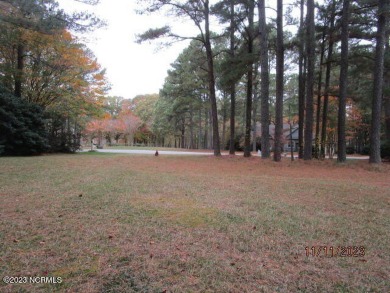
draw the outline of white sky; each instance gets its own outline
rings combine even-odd
[[[112,88],[109,94],[119,96],[126,98],[134,98],[136,95],[158,93],[163,84],[168,70],[179,54],[188,44],[188,42],[183,42],[177,43],[168,48],[158,48],[157,43],[147,43],[139,44],[135,43],[136,35],[142,33],[150,28],[165,25],[167,21],[162,17],[139,15],[135,14],[136,4],[136,0],[101,0],[101,3],[95,7],[82,5],[72,0],[58,0],[60,7],[68,11],[72,11],[75,9],[87,9],[106,21],[108,25],[105,28],[94,31],[91,35],[83,35],[83,41],[94,53],[102,67],[107,69],[107,76],[112,86]]]
[[[160,16],[137,15],[135,11],[137,7],[136,0],[101,0],[100,4],[96,6],[88,6],[80,4],[73,0],[57,0],[62,8],[69,12],[76,9],[83,10],[87,9],[106,21],[108,25],[105,28],[97,30],[92,34],[83,36],[86,38],[86,44],[94,53],[102,67],[107,69],[107,76],[112,86],[109,95],[121,96],[126,99],[135,97],[136,95],[158,93],[163,84],[169,68],[181,52],[189,43],[189,41],[180,42],[175,44],[168,48],[158,48],[157,42],[139,44],[135,43],[136,35],[142,33],[150,28],[163,26],[170,21],[174,24],[176,31],[186,34],[194,35],[199,32],[192,26],[184,23],[177,19],[168,20],[166,17]]]

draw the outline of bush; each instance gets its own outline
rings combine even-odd
[[[42,108],[36,105],[14,96],[2,88],[0,88],[0,155],[32,155],[39,154],[45,151],[48,147]]]
[[[389,160],[390,158],[390,140],[389,140],[382,142],[381,147],[381,158],[384,159]]]
[[[355,148],[352,146],[347,146],[346,149],[346,154],[350,155],[355,154]]]
[[[235,151],[242,151],[244,150],[243,146],[243,142],[244,136],[242,135],[237,135],[234,140],[234,147]],[[225,149],[225,150],[229,150],[230,148],[230,139],[226,142]]]
[[[362,149],[361,153],[359,154],[364,155],[369,155],[370,150],[370,146],[369,145],[365,145]]]
[[[385,141],[381,142],[380,153],[382,159],[390,159],[390,141],[386,140],[388,141]],[[369,155],[370,153],[370,146],[368,145],[369,146],[364,146],[362,151],[361,154],[364,155]]]

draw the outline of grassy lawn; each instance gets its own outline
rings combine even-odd
[[[48,276],[61,277],[63,282],[59,284],[35,284],[7,285],[1,281],[0,292],[390,292],[390,165],[371,168],[366,162],[354,161],[340,166],[330,162],[290,162],[286,158],[281,164],[255,158],[229,157],[194,157],[122,155],[91,153],[20,158],[0,158],[0,276]],[[305,247],[334,247],[355,246],[364,248],[364,256],[361,250],[355,256],[331,257],[321,250],[319,256],[307,256]]]

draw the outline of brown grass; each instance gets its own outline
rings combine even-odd
[[[390,287],[390,166],[372,167],[365,161],[352,161],[340,166],[331,161],[319,162],[291,162],[286,159],[280,164],[255,158],[229,157],[188,157],[88,154],[58,155],[27,158],[0,158],[0,197],[0,268],[1,276],[60,276],[64,281],[60,284],[46,284],[0,285],[0,292],[164,292],[277,292],[388,292]],[[306,257],[305,247],[324,246],[365,246],[365,257]]]

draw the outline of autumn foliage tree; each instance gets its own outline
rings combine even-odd
[[[123,111],[119,116],[118,121],[119,119],[119,126],[123,133],[126,141],[126,144],[132,146],[134,142],[134,136],[137,131],[141,125],[141,120],[135,115],[130,111]]]
[[[0,84],[27,103],[31,103],[42,108],[43,112],[49,145],[48,151],[74,151],[79,148],[81,131],[85,121],[86,116],[100,111],[101,100],[107,89],[107,82],[105,78],[105,72],[100,67],[92,53],[72,36],[68,29],[87,31],[99,23],[98,19],[87,13],[68,15],[58,8],[57,2],[53,0],[39,1],[9,0],[1,0],[0,5]]]
[[[85,133],[91,142],[96,138],[98,139],[98,145],[101,146],[103,138],[103,134],[107,129],[107,127],[106,120],[102,119],[93,119],[87,123],[84,133]]]
[[[86,138],[90,141],[94,141],[99,147],[104,147],[105,144],[113,145],[114,141],[118,142],[119,138],[124,139],[126,145],[133,145],[136,137],[136,134],[142,131],[146,131],[145,126],[140,117],[139,117],[133,112],[134,104],[134,100],[121,99],[120,108],[117,115],[113,115],[107,111],[101,115],[89,120],[83,133]]]

